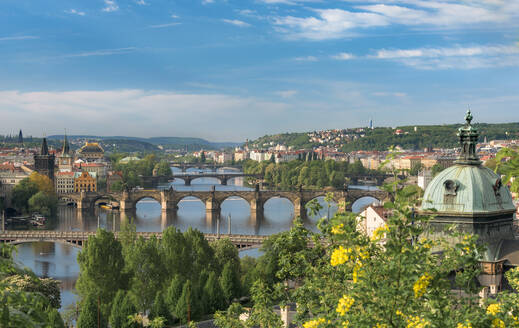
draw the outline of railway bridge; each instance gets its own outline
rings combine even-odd
[[[14,230],[8,230],[4,231],[0,231],[0,242],[12,244],[16,244],[32,242],[55,242],[69,244],[80,247],[84,245],[87,241],[89,236],[95,235],[96,231],[53,231],[31,230],[20,231]],[[260,246],[268,236],[254,235],[224,234],[204,234],[204,236],[210,243],[219,239],[228,238],[236,247],[242,249],[256,247]],[[141,237],[148,239],[154,236],[160,240],[162,237],[162,232],[137,232],[137,237]],[[118,238],[119,234],[118,232],[114,232],[116,238]]]

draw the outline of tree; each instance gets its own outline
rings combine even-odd
[[[228,238],[222,238],[210,244],[214,252],[214,258],[216,261],[217,269],[218,273],[222,271],[226,263],[231,263],[233,269],[239,273],[240,269],[240,261],[239,254],[237,249],[231,242]]]
[[[433,177],[435,176],[439,173],[444,169],[441,165],[438,164],[434,164],[431,169],[431,172]]]
[[[42,191],[35,194],[28,200],[29,210],[32,212],[37,212],[42,214],[46,216],[53,216],[56,214],[57,210],[58,201],[57,197],[53,194],[49,194]]]
[[[215,311],[223,309],[226,302],[224,295],[217,277],[214,272],[210,272],[207,280],[205,283],[203,290],[204,299],[206,299],[208,313],[214,313]]]
[[[55,193],[54,189],[54,185],[51,179],[45,175],[39,174],[40,173],[33,171],[29,177],[29,179],[35,183],[38,187],[38,190],[43,192],[47,194],[53,194]]]
[[[227,262],[224,267],[220,277],[220,285],[224,296],[227,303],[230,304],[234,298],[239,297],[241,289],[240,282],[239,271],[235,271],[235,266],[231,262]]]
[[[118,290],[113,302],[109,319],[110,327],[127,328],[134,328],[138,327],[134,324],[129,323],[128,318],[132,314],[136,313],[136,309],[129,295],[126,291],[122,290]]]
[[[168,307],[169,311],[171,315],[178,318],[176,315],[176,307],[182,294],[183,287],[184,283],[180,276],[177,273],[171,281],[166,293],[165,298],[165,302]]]
[[[12,194],[12,200],[13,206],[17,209],[21,211],[27,212],[29,208],[29,204],[28,203],[29,199],[39,191],[38,186],[35,182],[30,180],[29,178],[25,178],[18,183],[13,189]]]
[[[81,251],[78,255],[78,261],[80,268],[80,272],[76,287],[80,296],[97,295],[99,298],[104,315],[109,313],[111,303],[116,293],[120,289],[126,289],[128,285],[128,277],[124,272],[124,261],[120,242],[116,240],[112,232],[108,232],[99,228],[95,236],[89,236],[88,240]]]
[[[206,158],[205,151],[201,151],[200,160],[201,163],[205,163],[206,162]]]
[[[165,160],[161,160],[157,165],[156,163],[157,175],[162,176],[171,176],[172,174],[171,168],[169,162]]]
[[[77,324],[77,328],[97,328],[99,321],[100,327],[107,327],[107,323],[105,317],[100,309],[98,302],[98,297],[94,294],[88,294],[82,302],[81,309]]]
[[[173,322],[172,318],[167,305],[166,305],[162,291],[158,291],[156,295],[152,306],[150,311],[149,318],[151,319],[160,318],[158,317],[163,318],[166,324],[172,324]]]
[[[157,293],[160,289],[164,281],[166,271],[158,250],[158,241],[154,236],[147,241],[141,236],[137,241],[130,254],[128,266],[133,275],[130,287],[131,292],[140,311],[145,312],[150,309],[153,301]]]
[[[175,310],[175,316],[184,324],[191,320],[194,308],[194,301],[192,295],[192,284],[190,280],[187,280],[184,284],[181,295],[177,302]]]

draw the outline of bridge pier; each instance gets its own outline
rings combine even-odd
[[[302,218],[306,217],[307,212],[305,207],[306,203],[303,202],[302,198],[298,198],[300,199],[295,200],[294,205],[294,214],[296,217],[298,216]]]
[[[251,219],[253,216],[256,217],[259,215],[262,215],[264,210],[264,203],[261,199],[257,198],[253,199],[252,200],[250,203]]]
[[[191,179],[186,177],[184,180],[185,181],[185,185],[187,186],[191,186],[191,181],[192,181]]]

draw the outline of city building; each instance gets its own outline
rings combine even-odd
[[[84,172],[74,172],[74,192],[96,192],[97,190],[97,178],[95,173],[83,171]]]
[[[387,219],[390,214],[390,211],[382,206],[378,205],[371,204],[364,210],[360,214],[358,218],[359,224],[359,228],[366,233],[367,236],[372,237],[374,232],[377,228],[384,227]]]
[[[58,165],[58,170],[61,172],[71,172],[73,169],[73,163],[74,159],[72,155],[70,153],[70,147],[67,138],[67,136],[65,135],[61,154],[59,155],[57,159]]]
[[[40,153],[34,156],[34,170],[39,173],[48,177],[54,182],[55,161],[55,157],[53,154],[49,154],[49,151],[46,138],[43,138]]]
[[[86,142],[86,144],[79,149],[78,152],[78,156],[83,159],[87,161],[96,161],[102,159],[104,156],[104,149],[96,142]]]
[[[12,191],[15,186],[22,180],[28,177],[30,175],[21,168],[22,167],[17,167],[13,164],[6,164],[4,165],[0,165],[0,198],[9,199]]]
[[[97,177],[102,178],[106,177],[107,173],[107,167],[105,163],[93,162],[89,163],[85,163],[81,164],[80,169],[81,171],[85,171],[93,173],[95,173]]]
[[[440,172],[431,182],[425,191],[420,213],[433,216],[429,223],[430,231],[426,237],[434,239],[447,237],[447,241],[453,244],[460,242],[461,236],[456,237],[446,232],[454,226],[460,233],[478,235],[478,243],[486,247],[486,252],[481,255],[481,264],[482,272],[478,278],[479,282],[489,294],[494,294],[503,288],[503,275],[506,270],[519,265],[519,240],[515,240],[513,229],[514,213],[516,209],[513,203],[510,191],[501,181],[501,177],[489,169],[483,166],[476,153],[476,146],[478,138],[478,132],[471,124],[472,116],[469,110],[466,116],[466,124],[459,129],[461,152],[454,165]]]
[[[61,172],[62,171],[55,173],[55,189],[57,194],[65,194],[74,192],[75,184],[75,178],[76,172],[69,171],[65,171]]]
[[[421,189],[425,190],[433,178],[432,173],[430,170],[426,169],[422,170],[418,173],[417,181],[417,184]]]
[[[216,162],[222,164],[230,162],[233,160],[233,155],[232,153],[224,152],[219,154],[216,157]]]

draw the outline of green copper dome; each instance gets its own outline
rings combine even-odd
[[[424,196],[422,204],[422,211],[427,212],[435,211],[437,215],[445,216],[468,217],[479,217],[498,216],[506,214],[512,214],[515,210],[510,192],[507,187],[502,184],[499,176],[491,170],[480,165],[457,164],[439,173],[427,187]]]
[[[466,123],[457,133],[460,140],[461,151],[455,165],[446,169],[436,176],[426,189],[421,208],[422,212],[435,212],[438,216],[449,217],[468,217],[472,218],[483,217],[497,217],[514,213],[515,209],[510,192],[507,187],[503,185],[499,176],[491,170],[482,166],[476,152],[476,147],[478,139],[478,130],[471,125],[472,117],[469,109],[465,117]]]

